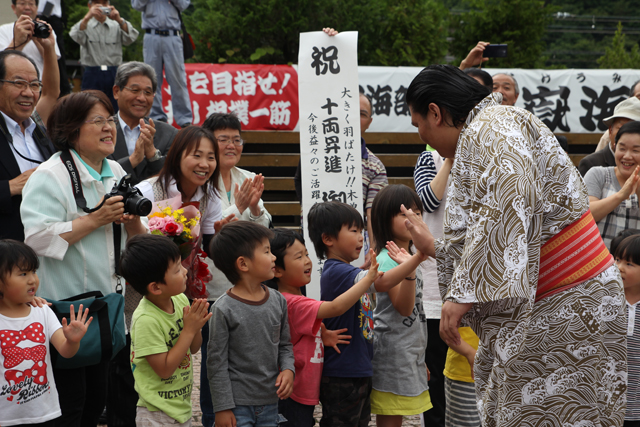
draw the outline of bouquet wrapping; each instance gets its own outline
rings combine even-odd
[[[187,283],[185,294],[189,299],[202,298],[208,298],[206,283],[210,281],[212,277],[207,265],[204,261],[205,253],[200,249],[202,238],[200,231],[201,214],[196,203],[183,205],[180,195],[173,198],[161,201],[155,203],[149,216],[149,228],[152,234],[165,236],[173,240],[177,245],[180,251],[183,266],[187,269]]]

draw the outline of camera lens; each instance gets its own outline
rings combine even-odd
[[[139,195],[135,194],[131,194],[125,201],[125,212],[133,215],[142,216],[147,216],[150,212],[152,208],[152,204],[150,200]]]
[[[49,27],[45,24],[40,22],[35,22],[34,20],[34,26],[33,37],[38,38],[47,39],[50,35],[50,31]]]

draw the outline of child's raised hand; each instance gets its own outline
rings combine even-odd
[[[291,394],[293,390],[294,374],[291,370],[287,369],[279,373],[277,378],[275,386],[278,387],[277,394],[280,399],[283,400],[287,399]]]
[[[34,296],[33,300],[30,302],[28,304],[34,307],[42,307],[46,305],[51,306],[52,304],[42,297]]]
[[[404,249],[399,248],[394,241],[389,241],[385,244],[388,251],[389,257],[398,264],[402,264],[403,262],[408,261],[412,256]]]
[[[345,328],[336,330],[328,330],[324,324],[325,323],[321,323],[321,336],[323,343],[324,347],[331,347],[339,354],[341,353],[338,347],[338,344],[349,344],[352,336],[348,335],[341,335],[349,329]]]
[[[379,278],[385,273],[381,272],[378,272],[379,264],[377,261],[375,252],[374,252],[371,248],[369,252],[371,261],[370,264],[368,271],[367,278],[368,278],[373,282]]]
[[[183,309],[184,329],[192,328],[192,331],[196,332],[200,330],[208,320],[212,317],[212,313],[209,313],[209,304],[206,299],[195,299],[192,303],[191,307],[184,307]]]
[[[70,307],[70,320],[68,324],[66,318],[62,318],[62,331],[67,341],[71,343],[79,343],[85,334],[93,318],[92,316],[87,320],[89,310],[88,308],[83,311],[83,305],[80,304],[77,318],[76,316],[73,304]]]

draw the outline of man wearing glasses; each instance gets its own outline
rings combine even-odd
[[[44,51],[43,47],[34,36],[34,30],[38,7],[38,1],[34,0],[12,0],[11,8],[18,19],[14,23],[10,23],[0,26],[0,50],[11,49],[23,52],[27,56],[33,60],[40,75],[43,74],[44,59],[43,55]],[[56,42],[55,51],[58,60],[60,57],[60,52]],[[52,36],[55,43],[56,37],[53,32]]]
[[[118,105],[118,111],[116,123],[117,135],[114,153],[108,158],[118,161],[127,173],[131,174],[133,185],[160,172],[163,165],[165,157],[178,130],[172,126],[165,123],[147,118],[150,112],[153,102],[155,93],[158,89],[155,71],[151,66],[140,62],[129,62],[121,65],[116,72],[113,90],[113,95]]]
[[[139,33],[132,25],[122,18],[114,6],[110,6],[108,0],[90,0],[88,4],[89,9],[85,16],[71,28],[69,35],[74,41],[80,45],[80,61],[84,68],[84,74],[82,80],[82,90],[95,89],[104,92],[110,99],[117,113],[118,105],[114,99],[112,89],[117,69],[122,62],[122,45],[127,46],[133,43],[137,38]]]
[[[41,94],[42,86],[34,61],[20,51],[7,50],[0,52],[0,238],[10,238],[24,242],[24,231],[20,216],[20,206],[22,199],[22,190],[29,177],[38,165],[49,158],[55,151],[43,128],[30,119]]]

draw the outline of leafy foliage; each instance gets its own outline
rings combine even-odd
[[[621,68],[640,68],[640,54],[638,44],[633,44],[629,52],[627,48],[626,37],[622,32],[623,27],[621,23],[618,23],[618,28],[614,36],[610,47],[605,47],[605,54],[596,61],[602,69]]]
[[[509,44],[508,57],[491,59],[486,65],[490,67],[521,68],[535,68],[543,66],[545,59],[543,55],[545,45],[542,40],[546,27],[551,21],[554,8],[539,0],[468,0],[461,5],[468,10],[452,20],[453,33],[455,38],[451,46],[452,53],[457,57],[457,65],[480,40],[498,44]]]
[[[328,25],[342,31],[359,30],[359,63],[363,65],[424,65],[441,60],[446,52],[446,8],[436,0],[354,0],[346,3],[336,0],[267,0],[259,2],[247,0],[193,0],[194,13],[184,15],[186,24],[197,45],[195,62],[268,63],[297,63],[300,32],[317,31]]]

